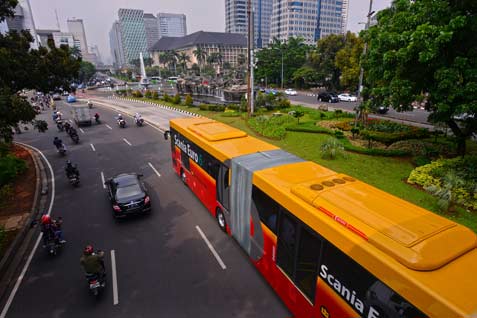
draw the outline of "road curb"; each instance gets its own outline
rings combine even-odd
[[[33,221],[36,219],[40,211],[45,207],[46,199],[45,195],[48,194],[48,176],[45,167],[41,158],[34,150],[19,143],[15,143],[29,152],[32,157],[36,171],[36,186],[33,205],[29,217],[18,234],[0,261],[0,302],[3,303],[3,301],[12,284],[15,280],[14,278],[17,271],[20,267],[18,265],[24,258],[27,251],[27,247],[31,242],[33,235],[36,231],[32,226]]]
[[[195,117],[202,117],[201,115],[191,112],[180,109],[173,107],[156,103],[148,101],[144,101],[131,98],[127,98],[114,96],[110,96],[107,98],[112,99],[116,99],[121,100],[130,101],[147,104],[169,110],[171,110],[187,114],[188,115]]]

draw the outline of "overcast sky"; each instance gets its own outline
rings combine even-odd
[[[183,13],[187,15],[187,24],[188,34],[199,30],[225,32],[225,0],[30,0],[37,29],[57,29],[57,22],[55,14],[55,9],[57,10],[60,27],[62,31],[67,31],[66,20],[73,17],[83,19],[85,27],[88,45],[98,45],[103,62],[111,63],[109,43],[109,31],[113,23],[117,18],[117,12],[119,8],[126,8],[141,9],[148,13],[153,13],[155,16],[158,12]],[[349,10],[348,29],[355,33],[364,27],[358,22],[365,21],[369,5],[369,0],[349,0]],[[390,4],[392,0],[374,0],[373,10],[381,10]]]

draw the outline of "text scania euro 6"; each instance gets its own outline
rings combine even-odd
[[[227,125],[205,118],[181,118],[170,121],[171,150],[174,170],[217,220],[220,227],[234,238],[246,252],[255,266],[297,318],[390,317],[477,317],[477,236],[469,229],[346,175],[340,174],[312,162],[306,161]]]

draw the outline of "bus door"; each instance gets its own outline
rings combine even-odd
[[[216,181],[216,186],[217,200],[222,206],[224,210],[224,215],[228,224],[229,224],[230,208],[230,187],[229,178],[230,180],[229,173],[230,169],[225,165],[221,163],[219,170],[218,177]]]

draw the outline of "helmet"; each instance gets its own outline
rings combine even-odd
[[[119,113],[118,116],[119,117],[123,116]]]
[[[56,140],[59,138],[57,136],[53,138]]]
[[[51,217],[48,215],[43,215],[41,218],[41,223],[45,225],[47,224],[51,224]]]
[[[87,245],[84,249],[84,254],[86,255],[90,255],[92,254],[94,250],[92,245]]]
[[[67,160],[66,162],[66,166],[67,164],[68,166],[72,164],[70,160]]]

